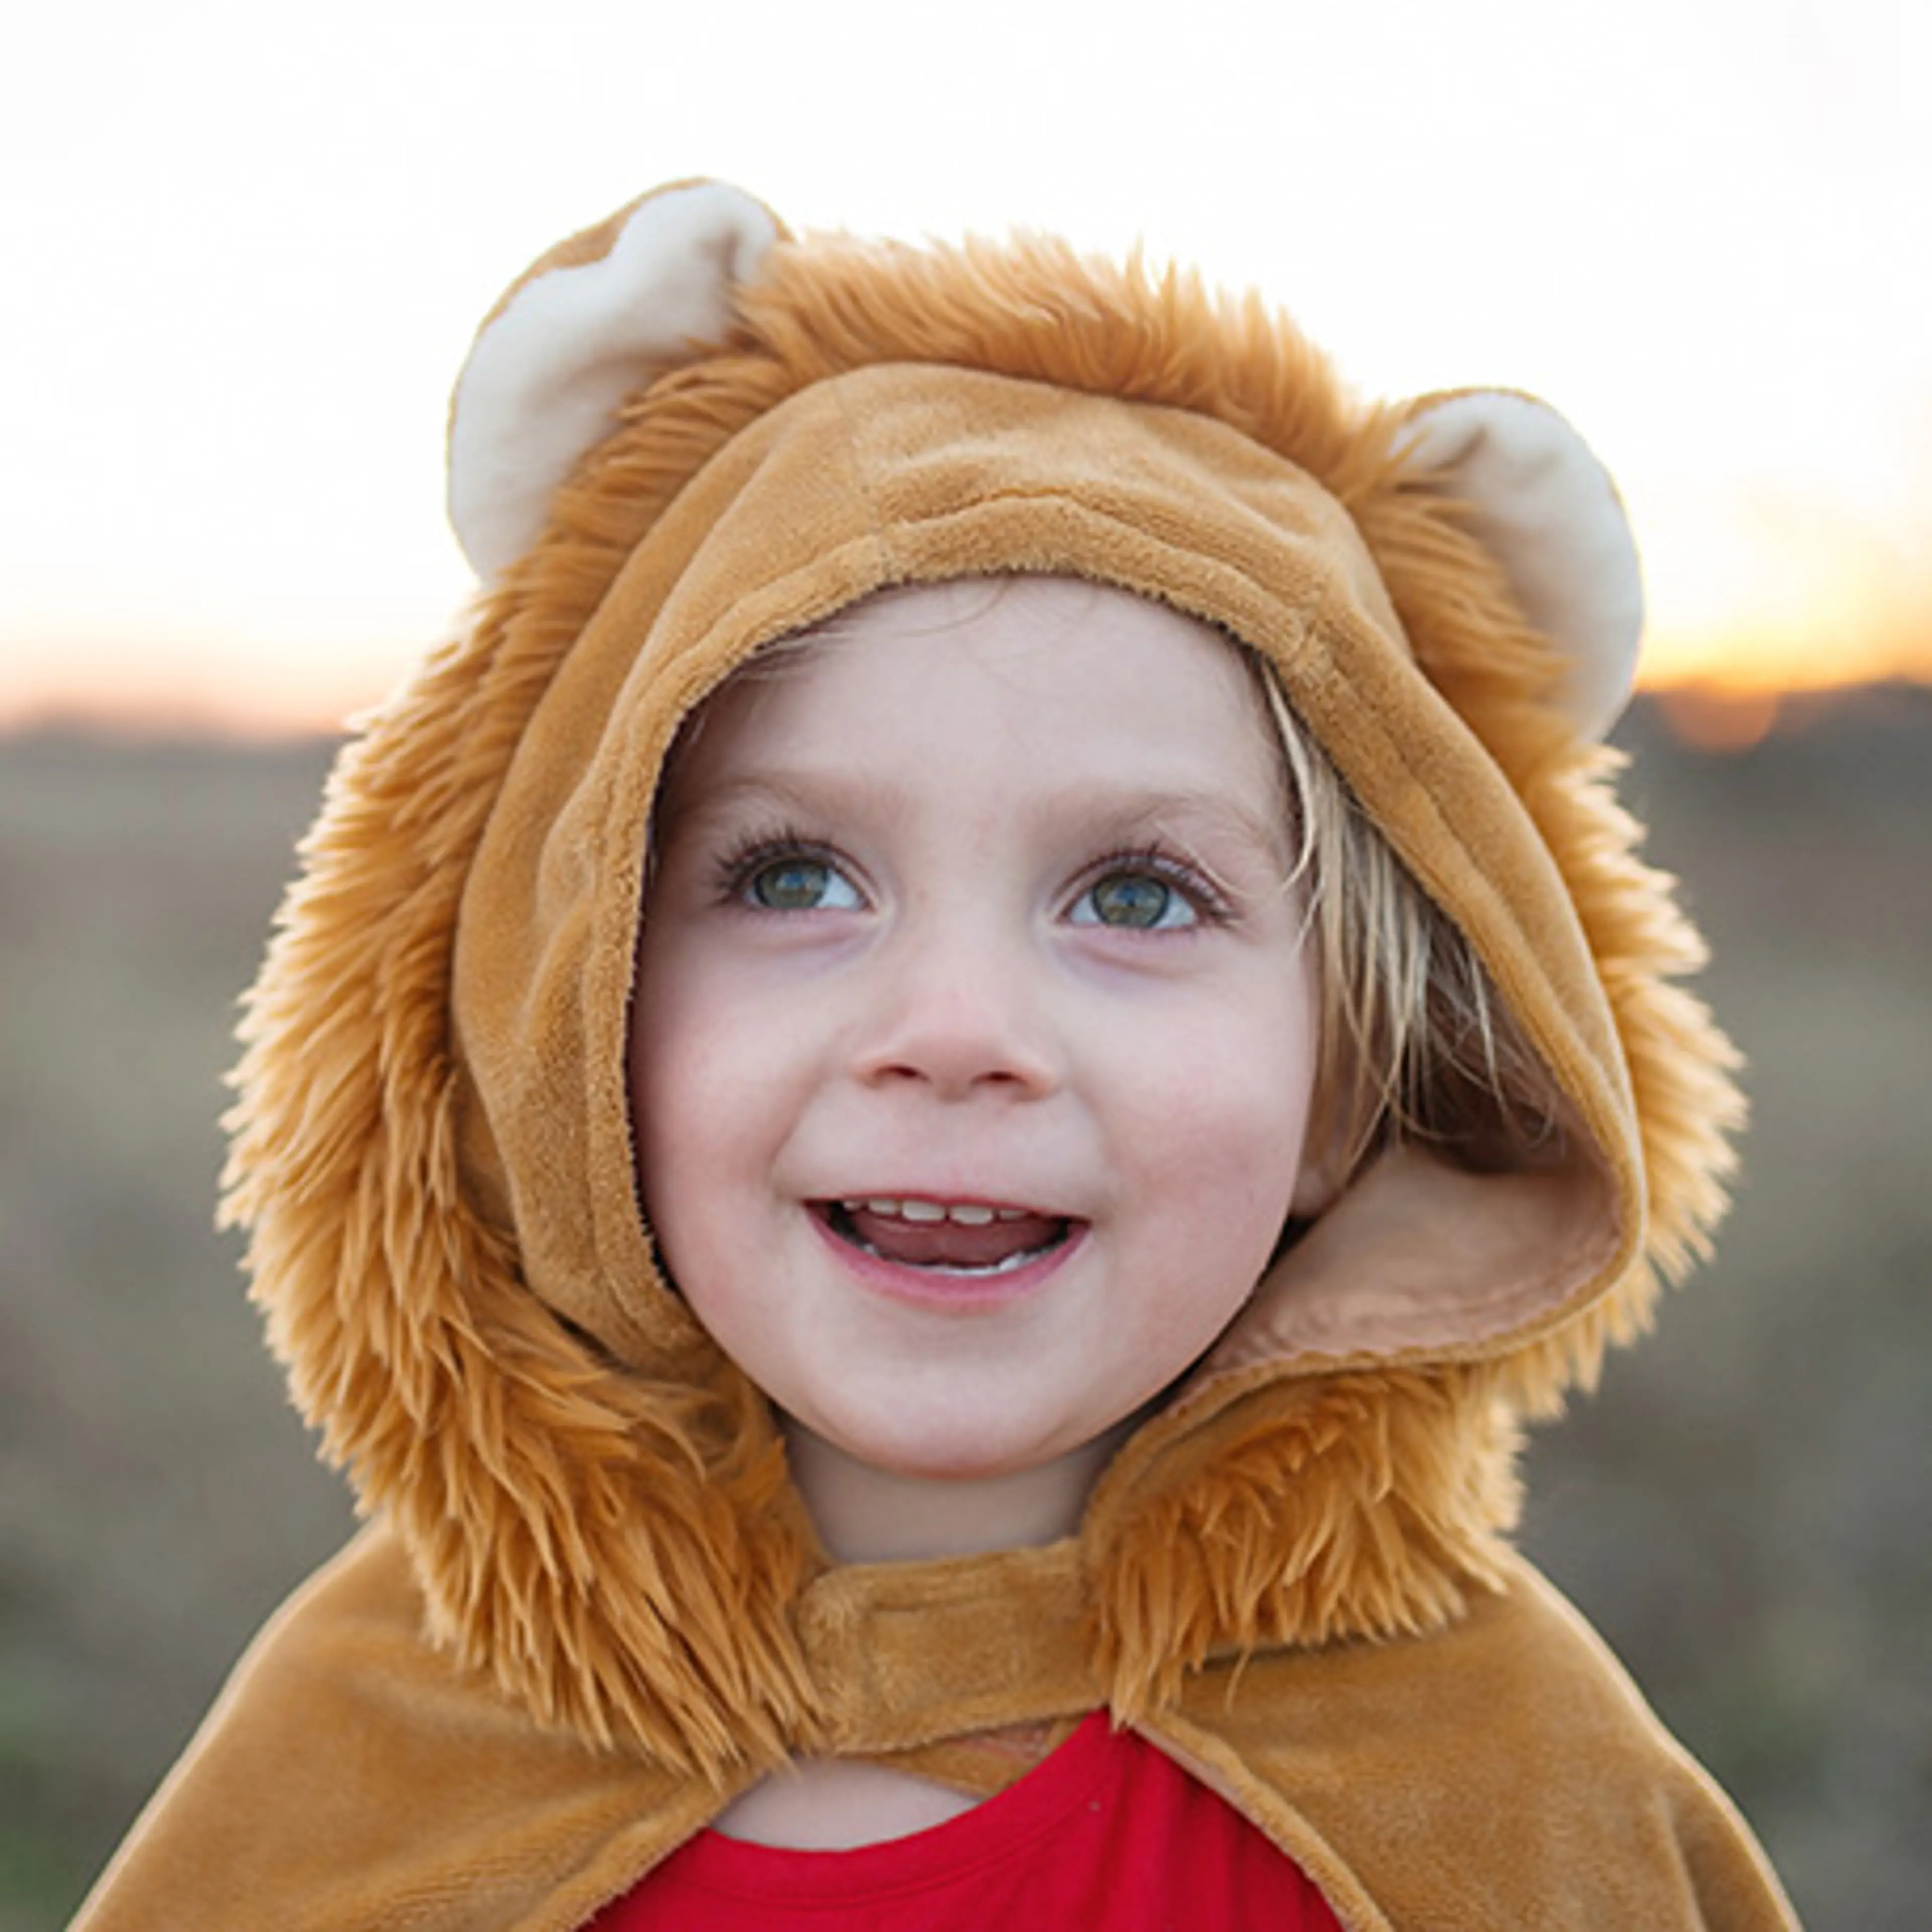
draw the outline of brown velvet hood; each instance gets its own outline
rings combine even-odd
[[[973,1730],[1106,1702],[1238,1796],[1259,1750],[1187,1729],[1232,1660],[1370,1654],[1436,1632],[1469,1646],[1529,1585],[1510,1552],[1519,1432],[1647,1323],[1659,1278],[1682,1270],[1720,1212],[1738,1102],[1730,1049],[1677,980],[1701,955],[1610,789],[1617,761],[1572,722],[1574,667],[1415,405],[1358,404],[1288,322],[1180,280],[1094,264],[1050,242],[928,250],[782,236],[718,260],[725,307],[620,383],[622,406],[537,482],[533,526],[470,508],[498,572],[462,634],[434,656],[343,753],[248,1012],[228,1208],[250,1232],[254,1289],[299,1403],[381,1525],[386,1587],[419,1593],[439,1670],[556,1748],[676,1784],[675,1842],[733,1790],[794,1750],[932,1751]],[[832,1566],[802,1514],[768,1409],[658,1276],[633,1184],[623,1048],[652,790],[680,722],[757,649],[886,585],[1016,572],[1066,573],[1163,599],[1251,646],[1417,879],[1469,938],[1563,1098],[1566,1158],[1532,1173],[1472,1174],[1408,1147],[1378,1158],[1262,1282],[1236,1325],[1101,1478],[1077,1537],[1042,1551],[868,1570]],[[485,328],[514,333],[548,286],[623,248],[633,207],[538,263]],[[1314,1838],[1299,1851],[1364,1924],[1383,1922]],[[612,1852],[577,1898],[608,1896],[626,1862]],[[567,1925],[564,1889],[516,1924]]]

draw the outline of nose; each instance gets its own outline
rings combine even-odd
[[[1045,1096],[1061,1084],[1065,1070],[1040,982],[1041,964],[1019,935],[1003,939],[961,932],[957,922],[938,922],[928,931],[902,932],[884,958],[854,1048],[853,1072],[867,1086],[918,1084],[941,1100],[958,1100],[982,1094],[1021,1099]]]

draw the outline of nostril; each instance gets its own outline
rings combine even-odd
[[[946,1096],[987,1092],[1018,1095],[1045,1090],[1055,1083],[1045,1066],[1004,1065],[962,1066],[935,1056],[922,1060],[898,1059],[861,1068],[861,1077],[870,1085],[904,1084],[925,1087]]]
[[[882,980],[856,1042],[855,1071],[868,1084],[916,1084],[948,1099],[981,1092],[1015,1096],[1054,1085],[1058,1058],[1031,987],[1010,958],[996,957],[968,934],[949,949],[934,941],[900,956],[896,969]]]

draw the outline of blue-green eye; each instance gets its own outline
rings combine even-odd
[[[1160,930],[1186,927],[1198,922],[1199,914],[1180,890],[1156,874],[1143,871],[1123,871],[1109,874],[1096,881],[1077,901],[1070,915],[1072,923],[1131,930]]]
[[[745,874],[740,889],[746,899],[761,909],[778,912],[857,909],[863,902],[850,882],[830,862],[802,854],[790,854],[758,866]]]

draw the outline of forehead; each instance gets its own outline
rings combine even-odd
[[[705,705],[666,775],[667,802],[777,770],[880,774],[913,786],[982,773],[1015,784],[1101,778],[1157,789],[1234,790],[1277,806],[1284,801],[1281,751],[1254,664],[1213,626],[1112,586],[1058,577],[1014,577],[908,586],[879,593],[760,654]]]

